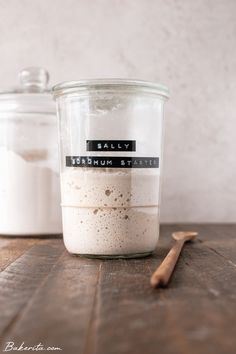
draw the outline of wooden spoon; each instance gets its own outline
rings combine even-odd
[[[168,283],[175,266],[179,257],[181,251],[185,242],[190,241],[192,241],[198,234],[197,232],[187,231],[178,231],[180,232],[175,232],[171,235],[176,241],[174,245],[169,252],[161,264],[152,275],[150,281],[151,285],[154,287],[166,286]]]

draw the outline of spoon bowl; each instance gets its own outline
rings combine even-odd
[[[198,234],[197,232],[189,231],[180,231],[172,233],[172,237],[177,241],[181,241],[179,240],[186,241],[191,241],[196,238],[196,237]]]

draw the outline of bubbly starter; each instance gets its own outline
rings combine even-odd
[[[70,253],[96,255],[130,255],[150,253],[154,250],[158,239],[159,225],[158,190],[159,192],[158,184],[159,178],[158,169],[122,169],[112,168],[108,169],[98,168],[75,168],[71,167],[66,169],[61,175],[61,185],[62,199],[64,240],[66,247]]]

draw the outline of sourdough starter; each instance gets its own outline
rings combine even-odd
[[[159,226],[158,211],[158,197],[159,185],[158,187],[159,176],[156,169],[111,169],[107,170],[99,168],[68,168],[61,175],[61,184],[63,216],[63,229],[65,245],[69,252],[79,254],[102,255],[123,255],[149,253],[155,249],[158,239]]]

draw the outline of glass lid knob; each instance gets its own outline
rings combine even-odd
[[[36,67],[29,67],[20,71],[19,76],[19,78],[21,86],[23,92],[42,92],[46,90],[47,90],[47,86],[49,81],[49,73],[44,68]]]

